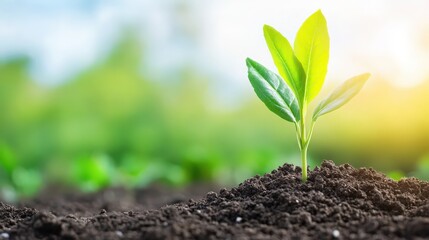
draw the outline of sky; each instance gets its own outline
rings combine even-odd
[[[362,72],[370,72],[379,79],[384,79],[399,87],[413,87],[427,79],[429,60],[429,19],[427,15],[429,1],[415,0],[411,2],[396,0],[361,1],[353,0],[348,1],[336,0],[323,1],[259,0],[220,0],[216,1],[202,0],[105,0],[101,1],[77,0],[60,1],[40,0],[0,0],[0,61],[5,61],[18,55],[30,57],[30,71],[35,80],[48,85],[60,84],[75,74],[89,67],[107,55],[124,32],[124,27],[131,26],[137,31],[143,46],[146,59],[142,68],[154,75],[170,74],[187,66],[198,68],[224,83],[236,88],[248,86],[244,61],[249,56],[274,70],[274,66],[265,44],[262,32],[262,25],[268,24],[279,30],[292,42],[301,23],[314,12],[321,8],[327,19],[331,42],[330,60],[327,81],[343,81],[347,78]]]

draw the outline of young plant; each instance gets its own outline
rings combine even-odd
[[[295,125],[298,142],[301,153],[302,167],[302,180],[307,181],[307,151],[312,135],[315,122],[321,116],[337,109],[346,103],[358,93],[370,75],[368,73],[356,76],[348,80],[325,99],[319,103],[313,112],[310,123],[306,121],[308,106],[321,90],[327,71],[330,41],[325,18],[320,10],[310,16],[301,26],[296,36],[293,48],[285,37],[272,27],[265,25],[263,29],[266,42],[280,76],[250,58],[246,59],[248,70],[248,77],[257,95],[270,110],[279,116]]]

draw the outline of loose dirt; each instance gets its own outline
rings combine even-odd
[[[286,164],[268,174],[251,178],[236,187],[208,193],[199,200],[197,193],[192,196],[195,200],[183,196],[179,198],[169,191],[154,193],[137,191],[130,195],[125,191],[105,191],[98,195],[78,197],[69,196],[58,199],[54,198],[50,200],[48,194],[42,198],[27,202],[15,207],[0,203],[0,239],[189,239],[332,239],[429,239],[429,183],[412,178],[396,182],[371,169],[356,169],[347,164],[338,166],[331,161],[325,161],[321,167],[309,172],[309,180],[303,184],[300,179],[301,168]]]

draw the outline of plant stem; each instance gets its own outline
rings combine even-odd
[[[304,183],[307,179],[307,153],[308,145],[306,133],[306,110],[305,103],[301,109],[300,130],[301,128],[300,135],[300,144],[299,142],[301,152],[302,172],[302,180]]]
[[[307,179],[307,152],[308,146],[306,143],[302,149],[301,148],[301,153],[302,169],[302,180],[304,183]]]
[[[302,172],[302,181],[305,183],[308,177],[307,172],[307,165],[308,167],[307,158],[308,147],[312,136],[315,123],[315,119],[312,119],[311,124],[307,130],[306,117],[306,113],[307,109],[306,106],[306,102],[301,105],[300,119],[299,124],[296,123],[295,125],[297,133],[297,137],[299,146],[301,152]],[[308,134],[307,132],[308,129]]]

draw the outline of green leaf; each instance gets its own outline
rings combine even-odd
[[[321,89],[324,82],[327,71],[329,56],[329,49],[330,43],[326,20],[320,9],[312,15],[303,23],[298,32],[294,44],[294,50],[297,58],[298,58],[302,65],[306,75],[305,84],[305,101],[309,103],[317,96]]]
[[[280,74],[292,90],[300,103],[303,103],[304,98],[305,84],[304,86],[305,74],[303,68],[301,64],[295,55],[291,46],[289,42],[283,35],[273,28],[267,25],[264,25],[264,35],[266,42],[271,54],[275,64]]]
[[[291,89],[287,85],[281,77],[250,58],[246,58],[246,63],[248,67],[248,77],[257,95],[270,110],[285,120],[296,123],[300,120],[300,115],[298,103]]]
[[[325,114],[333,111],[341,107],[355,96],[361,89],[370,76],[368,72],[354,77],[348,80],[342,85],[336,89],[334,91],[331,95],[320,103],[316,108],[313,114],[313,120],[315,120],[319,117]]]

